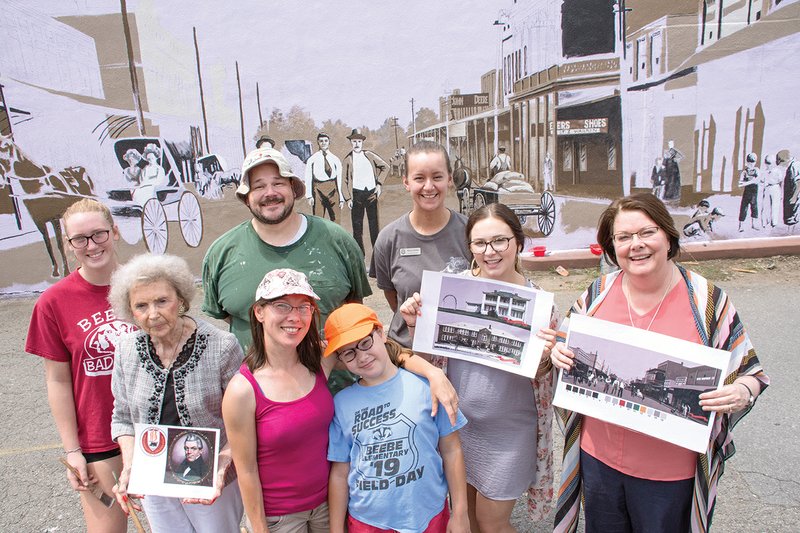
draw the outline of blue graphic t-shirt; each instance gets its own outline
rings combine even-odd
[[[429,382],[400,368],[393,378],[377,386],[367,387],[355,384],[334,396],[335,414],[330,427],[328,457],[330,461],[351,463],[348,477],[349,495],[348,511],[357,520],[382,529],[393,529],[403,533],[416,533],[424,531],[431,519],[442,510],[447,492],[447,486],[438,449],[438,440],[463,427],[468,422],[459,410],[456,426],[451,425],[444,409],[440,408],[435,418],[430,416],[431,402]]]

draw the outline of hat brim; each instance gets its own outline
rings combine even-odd
[[[366,140],[366,137],[362,135],[352,135],[347,137],[348,140]]]
[[[377,327],[374,323],[370,323],[362,324],[347,330],[329,340],[327,345],[323,354],[326,357],[328,357],[340,348],[346,345],[360,340],[368,336]]]
[[[295,200],[305,197],[306,189],[305,185],[302,180],[292,174],[293,175],[287,175],[281,174],[281,176],[289,179],[291,183]],[[247,197],[250,191],[249,182],[249,169],[247,175],[243,176],[241,181],[235,193],[238,199],[247,205]]]

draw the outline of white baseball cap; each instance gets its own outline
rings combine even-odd
[[[281,152],[273,149],[264,147],[251,151],[244,160],[242,168],[240,184],[236,191],[236,195],[242,202],[246,202],[246,198],[250,191],[249,176],[249,171],[254,168],[262,164],[269,163],[273,163],[278,167],[280,176],[290,179],[294,194],[295,199],[301,198],[305,196],[305,185],[302,180],[295,176],[288,162]]]
[[[318,300],[320,299],[309,283],[307,277],[303,273],[287,268],[283,268],[270,271],[264,277],[257,288],[255,296],[255,301],[263,300],[273,300],[280,297],[288,295],[305,295]]]

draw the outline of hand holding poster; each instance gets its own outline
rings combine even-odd
[[[540,329],[549,326],[553,302],[552,293],[514,284],[482,278],[426,271],[423,273],[420,294],[422,301],[422,315],[417,320],[413,346],[413,351],[465,360],[533,378],[537,372],[545,342],[536,335]]]
[[[132,494],[153,495],[194,499],[212,499],[215,493],[214,481],[218,465],[219,445],[219,429],[140,424],[136,423],[135,428],[134,452],[130,478],[127,491]]]
[[[573,367],[569,372],[559,371],[553,405],[625,427],[697,452],[704,452],[707,448],[716,413],[701,410],[698,395],[721,388],[731,363],[731,353],[680,339],[582,315],[573,315],[570,319],[566,346],[575,354]]]

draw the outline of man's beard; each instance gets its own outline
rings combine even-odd
[[[253,217],[259,222],[266,225],[275,225],[280,223],[287,219],[292,214],[294,202],[293,199],[288,202],[284,202],[284,209],[275,218],[268,218],[262,215],[259,209],[259,206],[249,206],[250,210]]]

